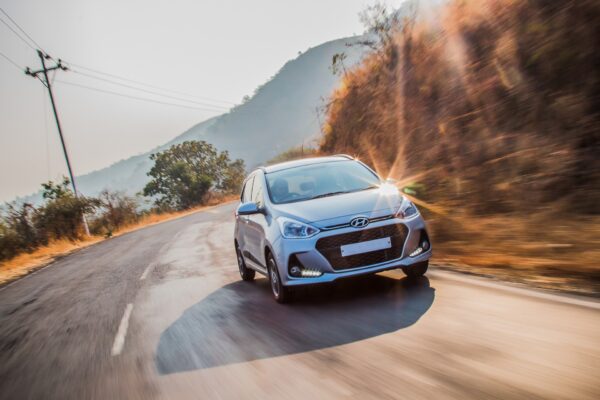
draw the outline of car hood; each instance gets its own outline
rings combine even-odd
[[[342,194],[321,198],[285,204],[273,205],[273,209],[280,215],[295,219],[312,224],[319,228],[348,223],[353,218],[359,215],[369,218],[375,218],[389,215],[395,213],[402,201],[402,196],[399,192],[389,193],[384,193],[378,189],[362,191]]]

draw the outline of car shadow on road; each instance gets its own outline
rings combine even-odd
[[[155,357],[157,370],[162,375],[207,368],[316,350],[350,343],[397,331],[415,323],[433,304],[435,291],[425,276],[414,281],[375,275],[360,279],[343,281],[336,284],[302,290],[294,303],[287,305],[279,305],[272,299],[267,279],[261,279],[251,283],[240,281],[226,285],[191,307],[161,334]]]

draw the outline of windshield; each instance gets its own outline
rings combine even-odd
[[[381,184],[380,180],[374,173],[360,163],[352,160],[328,162],[292,168],[266,174],[266,180],[271,201],[275,204],[282,204],[324,197],[376,188]]]

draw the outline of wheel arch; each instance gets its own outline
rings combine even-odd
[[[266,267],[267,263],[267,259],[269,254],[273,255],[273,256],[275,259],[276,262],[277,260],[275,256],[275,253],[272,248],[270,244],[267,242],[266,241],[264,245],[263,253],[265,264]]]

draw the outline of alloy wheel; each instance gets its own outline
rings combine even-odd
[[[272,291],[276,298],[279,297],[280,290],[279,285],[279,279],[278,275],[276,271],[276,267],[272,259],[269,259],[269,272],[271,284]]]

